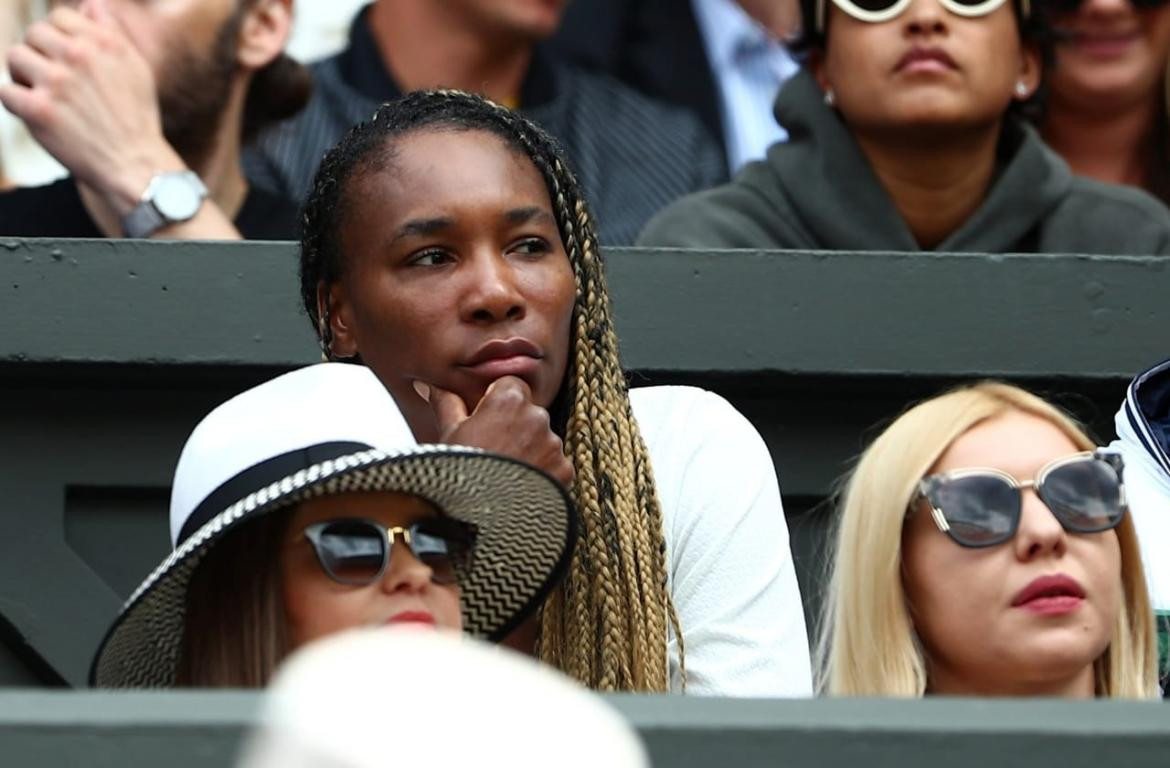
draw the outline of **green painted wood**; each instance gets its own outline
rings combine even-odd
[[[1166,295],[1170,293],[1170,260],[1154,257],[776,252],[685,252],[656,249],[614,249],[608,253],[608,272],[627,366],[635,370],[740,373],[767,371],[804,375],[984,375],[1095,378],[1125,378],[1166,351]],[[0,339],[0,361],[298,365],[317,359],[311,329],[298,307],[295,245],[267,243],[0,240],[0,302],[7,332]]]
[[[979,768],[989,765],[1005,768],[1047,766],[1078,768],[1166,766],[1170,749],[1170,707],[1160,703],[934,699],[925,701],[881,700],[756,701],[625,695],[605,697],[642,736],[655,766],[706,768],[713,765],[854,768],[861,766]],[[258,696],[241,692],[175,692],[137,693],[0,691],[0,736],[6,768],[54,765],[93,766],[167,765],[171,768],[230,765],[259,708]],[[499,764],[485,755],[485,765]]]

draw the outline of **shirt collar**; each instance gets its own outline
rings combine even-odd
[[[716,69],[722,69],[733,65],[737,54],[742,48],[763,45],[773,42],[765,29],[742,9],[735,0],[692,0],[695,17],[701,31],[709,58]]]
[[[388,72],[367,20],[370,6],[366,6],[355,18],[351,26],[349,47],[340,54],[340,68],[342,76],[349,85],[368,98],[381,102],[393,100],[403,95],[401,89]],[[525,79],[521,88],[520,109],[537,107],[552,101],[557,94],[556,63],[543,47],[539,44],[534,50]]]

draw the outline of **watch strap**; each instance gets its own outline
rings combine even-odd
[[[122,222],[125,238],[145,238],[162,228],[166,223],[162,215],[149,199],[144,199],[124,217]]]
[[[139,239],[148,237],[165,226],[188,220],[199,211],[197,207],[189,217],[177,219],[167,218],[155,204],[154,199],[161,184],[168,177],[180,179],[191,187],[201,201],[208,195],[206,187],[195,171],[187,171],[168,172],[156,174],[151,180],[139,203],[122,220],[125,237]]]

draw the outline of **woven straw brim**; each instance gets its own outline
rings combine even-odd
[[[496,641],[517,626],[548,595],[567,565],[577,533],[572,505],[564,489],[552,478],[512,459],[469,449],[421,447],[408,453],[388,454],[372,449],[309,467],[253,493],[224,510],[185,540],[146,580],[128,600],[98,649],[90,673],[90,684],[101,687],[164,687],[173,685],[183,632],[187,586],[192,574],[205,553],[222,536],[254,518],[314,497],[350,492],[392,491],[420,495],[448,514],[476,526],[477,538],[470,570],[460,582],[464,631],[473,636]]]

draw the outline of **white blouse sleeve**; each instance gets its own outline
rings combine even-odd
[[[723,398],[702,390],[683,387],[659,387],[632,391],[635,414],[647,444],[663,510],[671,592],[684,637],[687,694],[747,697],[799,697],[812,695],[808,641],[804,617],[774,465],[765,443],[752,425]],[[681,690],[677,640],[671,631],[668,645],[672,690]]]

